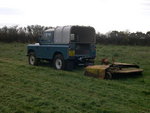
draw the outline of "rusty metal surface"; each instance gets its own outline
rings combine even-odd
[[[109,68],[109,65],[95,65],[93,66],[89,66],[85,68],[85,73],[83,73],[87,76],[90,76],[98,78],[100,78],[104,79],[105,77],[105,73],[107,68]]]

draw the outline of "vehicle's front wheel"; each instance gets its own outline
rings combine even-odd
[[[63,56],[60,54],[56,54],[58,55],[55,55],[53,63],[55,69],[59,70],[63,70],[65,67],[65,62]]]
[[[30,65],[38,65],[38,60],[35,55],[34,52],[30,52],[32,53],[29,53],[28,61]]]

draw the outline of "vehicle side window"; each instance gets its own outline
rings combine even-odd
[[[41,38],[40,42],[44,44],[54,43],[53,42],[54,33],[52,32],[45,32]]]

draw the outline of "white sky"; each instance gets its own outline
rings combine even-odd
[[[8,25],[7,26],[17,25],[21,26],[32,25],[39,24],[37,25],[51,26],[56,27],[54,26],[73,25],[83,25],[88,26],[86,25],[92,26],[98,31],[102,33],[106,33],[106,32],[114,30],[123,31],[128,30],[132,32],[140,31],[145,32],[150,31],[150,0],[0,0],[0,26]]]

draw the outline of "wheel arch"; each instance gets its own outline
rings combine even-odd
[[[27,53],[28,56],[30,54],[28,53],[35,52],[33,49],[29,49]]]
[[[56,51],[53,55],[52,59],[54,59],[55,56],[59,54],[60,54],[64,57],[62,53],[63,52]]]

